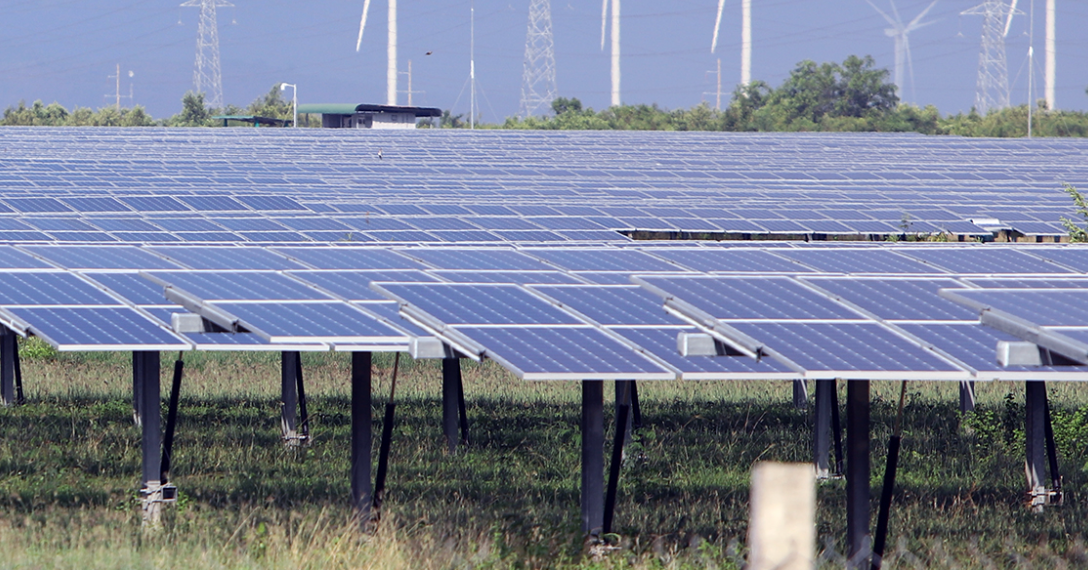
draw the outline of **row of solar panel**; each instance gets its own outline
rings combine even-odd
[[[787,248],[775,242],[720,242],[695,248],[682,242],[645,242],[619,247],[580,247],[562,248],[526,245],[519,247],[326,247],[161,246],[157,247],[52,245],[32,246],[0,246],[0,269],[39,269],[43,268],[151,270],[173,268],[232,271],[249,270],[291,270],[314,269],[369,270],[439,269],[473,271],[531,271],[564,270],[576,273],[624,272],[629,273],[671,272],[742,273],[940,274],[1068,276],[1088,272],[1088,249],[1074,246],[891,244],[844,244],[837,246],[796,243]]]

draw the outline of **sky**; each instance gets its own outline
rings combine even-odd
[[[0,7],[0,107],[37,100],[94,108],[114,103],[116,66],[120,65],[122,105],[141,104],[156,118],[180,112],[182,95],[192,88],[199,9],[180,6],[180,0],[4,0]],[[373,0],[360,51],[355,51],[363,0],[231,0],[234,5],[217,9],[224,101],[243,107],[280,82],[297,83],[299,103],[386,103],[386,0]],[[529,0],[399,0],[399,67],[404,73],[412,61],[412,103],[466,113],[469,108],[470,14],[474,6],[476,78],[481,121],[498,122],[519,112]],[[627,104],[655,104],[671,110],[715,101],[717,59],[721,60],[723,107],[740,78],[740,0],[726,0],[717,54],[710,52],[717,0],[622,0],[622,101]],[[864,0],[753,0],[752,77],[777,86],[801,60],[840,62],[850,55],[873,55],[879,67],[893,68],[894,43],[884,32],[887,22]],[[913,75],[900,90],[902,99],[922,105],[934,104],[944,113],[967,112],[974,104],[983,18],[959,14],[982,0],[940,0],[925,20],[934,22],[910,34]],[[608,107],[610,100],[610,58],[600,47],[601,6],[598,0],[551,0],[558,94],[577,98],[594,110]],[[1088,110],[1088,1],[1057,0],[1057,108]],[[1011,102],[1020,105],[1028,100],[1028,58],[1031,0],[1022,0],[1006,41]],[[1042,98],[1043,66],[1044,0],[1035,0],[1035,98]],[[907,22],[932,0],[897,0],[896,7]],[[887,12],[890,0],[871,0]],[[401,74],[400,91],[407,91],[407,73]]]

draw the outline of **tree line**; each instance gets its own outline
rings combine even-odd
[[[543,117],[511,118],[497,124],[479,124],[479,128],[569,130],[649,130],[763,132],[915,132],[924,134],[999,137],[1026,137],[1029,107],[1024,105],[992,111],[984,115],[974,111],[943,116],[932,104],[924,107],[901,103],[888,70],[876,68],[874,58],[851,56],[841,63],[831,62],[819,64],[808,60],[798,63],[783,83],[776,88],[760,80],[734,89],[729,104],[721,111],[703,103],[690,108],[669,110],[655,105],[620,105],[597,111],[584,106],[578,98],[558,98],[551,104],[552,114]],[[292,115],[291,101],[283,99],[278,84],[244,108],[229,105],[221,110],[206,107],[203,94],[189,92],[183,97],[181,113],[156,121],[139,105],[130,109],[105,107],[97,111],[80,107],[69,112],[57,103],[10,106],[4,112],[0,125],[85,126],[221,126],[222,122],[211,118],[216,115],[253,115],[290,120]],[[1032,131],[1035,136],[1088,137],[1088,112],[1047,109],[1041,100],[1032,111]],[[419,126],[435,128],[468,128],[466,116],[446,110],[438,120],[424,120]],[[320,126],[320,120],[307,122]]]

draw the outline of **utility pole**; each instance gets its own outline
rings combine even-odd
[[[549,112],[552,101],[558,96],[556,80],[556,68],[550,4],[550,0],[531,0],[529,11],[529,18],[524,59],[524,66],[520,110],[521,117],[526,118],[541,112]]]
[[[221,108],[223,104],[222,86],[220,69],[219,46],[216,12],[216,7],[233,7],[231,3],[226,0],[188,0],[180,6],[185,7],[200,7],[200,18],[196,48],[196,55],[194,75],[194,83],[195,91],[206,95],[206,104],[213,108]]]
[[[122,98],[129,98],[131,103],[133,96],[132,85],[130,81],[130,92],[128,96],[122,96],[120,89],[120,80],[121,76],[120,71],[120,65],[116,64],[116,70],[114,75],[107,76],[108,78],[115,79],[115,90],[114,94],[106,94],[105,97],[112,97],[115,101],[115,108],[119,113],[120,109],[120,102]],[[128,74],[130,78],[134,75],[130,70]]]
[[[469,115],[470,125],[470,130],[475,129],[476,100],[475,91],[476,84],[475,77],[474,52],[474,2],[470,4],[470,111]]]
[[[712,92],[715,96],[715,109],[721,111],[721,61],[718,57],[716,71],[707,71],[706,74],[710,74],[712,73],[716,75],[716,91]],[[709,94],[704,91],[704,95]]]
[[[409,58],[408,63],[407,72],[398,72],[401,74],[405,74],[407,77],[407,90],[402,92],[407,94],[407,106],[413,106],[413,93],[424,93],[424,91],[414,91],[412,87],[412,60]]]

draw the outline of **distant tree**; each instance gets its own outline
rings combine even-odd
[[[245,114],[289,120],[293,119],[293,104],[292,100],[287,100],[283,98],[283,92],[280,87],[279,82],[272,87],[268,93],[255,99],[245,110]]]
[[[439,128],[463,128],[468,125],[463,119],[464,115],[462,114],[453,115],[451,110],[448,109],[443,111],[439,121]]]
[[[569,112],[579,113],[582,112],[582,102],[577,98],[570,98],[558,97],[551,102],[551,109],[555,115],[560,115]]]
[[[180,113],[166,120],[166,126],[190,127],[210,126],[212,122],[211,118],[215,113],[205,106],[205,94],[189,91],[182,97],[182,109]]]

